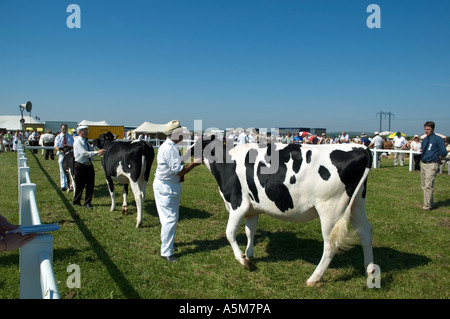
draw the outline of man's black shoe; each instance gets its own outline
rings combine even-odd
[[[73,205],[82,206],[81,203],[77,202],[73,202]]]
[[[172,263],[176,262],[178,261],[177,257],[176,257],[172,255],[170,256],[160,256],[164,259]]]
[[[87,203],[84,205],[84,206],[91,210],[93,210],[93,206],[91,204]]]

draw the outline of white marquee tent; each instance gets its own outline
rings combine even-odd
[[[82,125],[91,126],[111,126],[105,121],[99,121],[97,122],[84,120],[77,124],[80,126]]]
[[[1,115],[0,118],[0,128],[3,128],[8,130],[11,131],[21,130],[21,123],[20,125],[21,116],[19,115]],[[26,124],[44,124],[32,117],[26,116],[22,117],[24,118]]]
[[[152,133],[164,133],[166,124],[156,124],[145,121],[141,125],[132,131],[138,134],[139,133],[149,134]]]

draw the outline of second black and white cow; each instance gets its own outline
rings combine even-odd
[[[73,150],[72,146],[64,146],[61,150],[64,154],[64,158],[62,164],[63,170],[65,174],[68,186],[67,190],[68,194],[70,191],[75,189],[74,170],[74,162],[75,162]]]
[[[200,139],[190,151],[202,152],[203,162],[214,176],[219,186],[219,190],[229,214],[226,235],[234,253],[236,260],[244,266],[250,268],[250,257],[253,257],[253,242],[257,224],[258,215],[265,214],[281,220],[296,222],[304,222],[320,217],[324,245],[322,257],[316,269],[307,281],[307,285],[311,286],[320,280],[335,254],[343,248],[348,238],[347,224],[350,220],[359,236],[363,248],[365,269],[370,274],[374,271],[371,226],[366,216],[365,207],[366,181],[371,166],[372,158],[371,152],[363,146],[346,144],[338,145],[322,145],[272,144],[268,145],[250,144],[238,145],[228,149],[221,140],[206,141]],[[236,233],[244,217],[246,220],[247,247],[244,255],[236,242]]]
[[[137,219],[136,228],[142,226],[142,213],[145,200],[146,188],[148,181],[152,163],[154,159],[154,148],[144,141],[135,141],[131,142],[125,141],[114,141],[114,137],[109,131],[95,140],[94,144],[98,147],[106,150],[103,156],[102,163],[112,202],[110,211],[115,210],[115,200],[114,185],[113,180],[123,184],[123,201],[122,210],[125,214],[128,211],[127,204],[128,184],[130,184],[135,199],[137,211]]]

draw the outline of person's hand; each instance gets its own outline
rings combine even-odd
[[[25,244],[29,242],[34,239],[35,235],[34,233],[30,234],[23,235],[19,233],[14,233],[16,234],[6,234],[1,241],[3,245],[0,244],[0,251],[11,251],[17,249],[21,247]]]
[[[18,225],[11,224],[6,218],[1,215],[0,216],[0,237],[4,237],[7,231],[12,230],[18,228]]]
[[[193,166],[198,166],[202,164],[203,162],[202,158],[194,158],[194,161],[192,162]]]
[[[103,155],[104,154],[106,150],[105,149],[101,149],[97,151],[98,155]]]

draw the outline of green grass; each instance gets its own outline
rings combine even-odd
[[[61,297],[66,299],[119,298],[211,298],[232,299],[349,298],[377,299],[382,298],[449,298],[449,277],[450,177],[446,174],[437,176],[435,183],[435,201],[438,208],[430,212],[421,211],[422,195],[419,172],[409,172],[407,167],[393,167],[391,159],[384,159],[382,168],[372,170],[369,176],[366,206],[368,217],[372,225],[375,263],[381,267],[381,289],[368,289],[364,274],[362,249],[358,242],[349,250],[335,257],[319,285],[313,288],[305,286],[305,282],[313,272],[321,257],[322,243],[319,220],[306,223],[287,223],[264,216],[260,217],[255,245],[255,271],[247,271],[236,262],[225,236],[225,229],[228,216],[213,177],[204,166],[200,166],[187,175],[184,183],[176,239],[179,263],[171,264],[159,258],[160,238],[160,227],[153,196],[152,184],[156,160],[153,166],[143,214],[144,228],[135,229],[136,212],[133,195],[129,201],[130,215],[124,215],[119,211],[109,212],[110,201],[103,172],[98,157],[94,163],[96,170],[96,184],[92,211],[71,205],[73,193],[68,194],[59,190],[59,174],[57,161],[46,161],[40,154],[34,155],[28,150],[26,154],[31,172],[31,181],[37,185],[38,206],[43,224],[58,222],[62,229],[54,233],[54,269]],[[0,153],[0,212],[14,223],[18,223],[17,160],[13,153]],[[0,253],[0,298],[19,298],[19,252]],[[71,264],[77,264],[81,270],[81,288],[67,288],[66,281],[69,275],[66,268]],[[243,250],[246,243],[243,225],[237,238]],[[118,208],[121,202],[121,186],[116,188]]]

